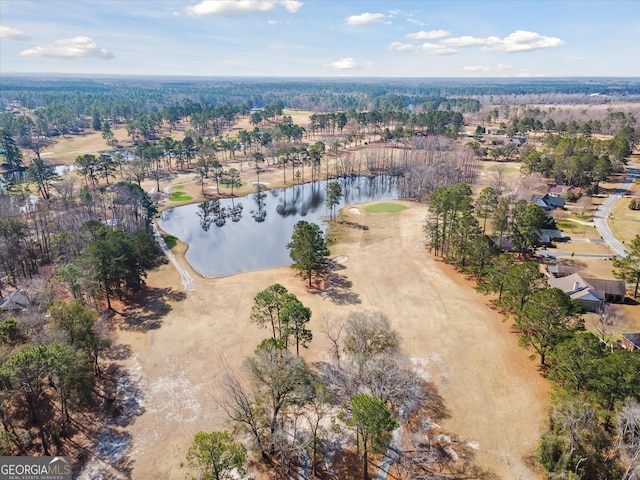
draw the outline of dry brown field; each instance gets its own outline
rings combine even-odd
[[[353,310],[379,311],[387,315],[402,338],[402,346],[409,360],[439,387],[450,416],[442,425],[476,450],[477,460],[504,479],[532,479],[543,478],[528,467],[544,425],[549,388],[500,315],[487,306],[487,298],[476,292],[472,284],[432,257],[423,247],[422,225],[426,212],[426,206],[402,201],[407,208],[394,214],[370,214],[359,205],[360,216],[346,212],[348,221],[369,226],[369,230],[345,227],[331,254],[348,257],[325,290],[307,289],[288,267],[242,274],[219,279],[202,279],[192,272],[196,287],[183,298],[171,293],[181,291],[178,276],[169,264],[150,274],[147,280],[151,292],[155,292],[152,305],[163,305],[161,314],[142,302],[126,311],[117,341],[131,348],[132,355],[124,363],[139,383],[143,393],[141,401],[145,411],[127,430],[134,442],[130,455],[133,478],[180,478],[185,474],[178,468],[196,431],[225,428],[225,419],[216,402],[222,394],[220,386],[225,372],[236,371],[266,333],[248,322],[254,294],[271,284],[281,282],[314,312],[311,325],[315,337],[305,356],[309,362],[323,358],[329,343],[318,330],[322,319],[340,317]]]

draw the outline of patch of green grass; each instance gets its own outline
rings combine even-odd
[[[556,225],[562,232],[570,236],[581,237],[598,238],[599,235],[594,227],[582,225],[568,220],[557,220]]]
[[[400,211],[407,207],[398,204],[382,202],[383,203],[378,203],[370,205],[365,208],[367,212],[374,213],[392,213]]]
[[[184,185],[179,184],[181,185],[176,185],[170,188],[174,191],[181,190],[185,189],[184,188]]]
[[[520,171],[516,167],[500,165],[496,165],[488,168],[488,171],[492,172],[497,171],[501,171],[505,174],[512,174]]]
[[[595,215],[595,209],[593,210],[588,210],[593,213],[586,213],[582,215],[581,215],[574,213],[570,213],[567,217],[572,218],[582,221],[592,221]]]
[[[185,194],[186,193],[178,191],[176,192],[171,192],[169,195],[169,200],[172,201],[178,202],[189,201],[193,199],[193,197]]]
[[[162,235],[162,237],[166,244],[169,249],[170,249],[174,248],[177,244],[178,238],[172,235]]]

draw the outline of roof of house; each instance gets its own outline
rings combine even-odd
[[[559,238],[563,237],[562,233],[560,230],[556,229],[540,229],[540,233],[543,235],[548,235],[551,239]]]
[[[640,333],[626,333],[628,334],[623,334],[622,337],[640,349]]]
[[[612,295],[620,295],[624,297],[626,294],[626,286],[624,281],[620,280],[598,279],[594,278],[590,278],[584,277],[585,281],[586,281],[601,294]]]
[[[548,244],[555,240],[560,240],[563,236],[560,230],[554,229],[540,229],[539,231],[540,235],[539,242],[543,244]]]
[[[575,273],[579,272],[579,267],[571,265],[556,264],[547,266],[547,271],[552,274],[558,276],[566,276]]]
[[[27,294],[24,290],[17,289],[8,296],[0,305],[0,310],[11,311],[21,310],[28,307],[30,305],[30,301]]]
[[[573,299],[585,302],[604,302],[605,298],[591,285],[582,277],[579,274],[575,273],[567,276],[558,278],[550,277],[548,280],[549,286],[553,288],[559,288]]]
[[[578,193],[584,190],[580,187],[576,187],[571,185],[559,184],[551,184],[549,187],[549,193],[557,195],[561,195],[570,192]]]
[[[536,196],[532,199],[532,203],[536,204],[546,210],[552,210],[556,208],[563,208],[565,205],[566,199],[546,194],[541,196]]]

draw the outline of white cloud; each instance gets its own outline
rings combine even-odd
[[[535,32],[531,32],[522,30],[518,30],[502,39],[495,37],[489,37],[486,42],[488,46],[507,52],[513,52],[528,51],[537,49],[558,47],[564,45],[564,41],[556,37],[546,37]]]
[[[412,33],[405,36],[408,38],[414,40],[431,40],[442,39],[450,36],[450,32],[440,29],[439,30],[423,31]]]
[[[443,39],[441,43],[451,46],[456,47],[463,47],[477,45],[487,45],[487,39],[474,37],[470,36],[461,36],[459,37],[455,37]]]
[[[274,10],[278,4],[282,6],[291,13],[296,13],[304,4],[297,0],[202,0],[197,4],[186,8],[187,13],[194,16],[218,15],[221,16],[238,16],[244,14],[255,12],[268,12]]]
[[[469,36],[462,36],[442,39],[441,43],[454,47],[463,47],[480,45],[487,49],[495,49],[510,53],[515,52],[528,51],[536,49],[557,47],[565,44],[560,38],[554,37],[546,37],[534,32],[519,30],[503,38],[492,36],[485,38],[481,38]]]
[[[406,19],[407,22],[420,26],[424,26],[425,24],[425,23],[414,18],[410,17]]]
[[[291,23],[287,21],[275,20],[271,20],[271,19],[267,21],[268,24],[274,26],[272,25],[289,24]]]
[[[382,21],[385,17],[385,15],[381,13],[371,13],[367,12],[365,13],[351,16],[346,19],[346,23],[349,25],[365,25]]]
[[[418,48],[416,45],[398,42],[392,42],[388,47],[389,50],[406,51],[413,51],[417,49]]]
[[[445,45],[430,43],[424,43],[421,47],[424,53],[431,55],[448,55],[453,54],[458,51]]]
[[[345,69],[353,69],[358,67],[357,63],[352,57],[347,57],[328,64],[323,65],[329,67],[340,70]]]
[[[338,70],[346,70],[364,68],[368,68],[374,65],[372,62],[368,62],[360,63],[356,62],[354,58],[350,57],[346,57],[330,63],[324,65],[325,67],[329,67]]]
[[[21,41],[27,41],[32,38],[26,35],[20,30],[6,26],[0,25],[0,39],[16,40]]]
[[[291,13],[296,13],[303,5],[303,3],[297,0],[280,0],[280,4],[285,7],[285,9]]]
[[[491,70],[491,67],[487,66],[476,65],[474,66],[467,66],[463,67],[463,70],[468,71],[487,71]]]
[[[101,59],[110,59],[114,58],[114,54],[99,46],[90,38],[86,36],[77,36],[77,37],[55,41],[53,44],[38,46],[23,51],[19,54],[23,56],[39,57],[70,58],[68,59],[93,57]]]
[[[482,71],[486,72],[491,71],[504,71],[512,69],[511,65],[503,64],[499,64],[495,66],[484,66],[480,65],[468,66],[463,67],[463,70],[468,71],[476,72],[477,71]]]

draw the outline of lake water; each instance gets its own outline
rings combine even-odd
[[[286,244],[290,242],[294,225],[300,220],[318,224],[324,230],[330,213],[325,205],[325,195],[326,181],[299,185],[287,188],[266,191],[232,199],[213,200],[174,208],[162,212],[158,222],[161,229],[190,245],[185,258],[197,272],[208,277],[220,277],[248,271],[285,266],[291,264]],[[380,176],[375,178],[357,177],[338,180],[342,185],[343,198],[336,211],[343,206],[378,200],[398,199],[397,178]]]

